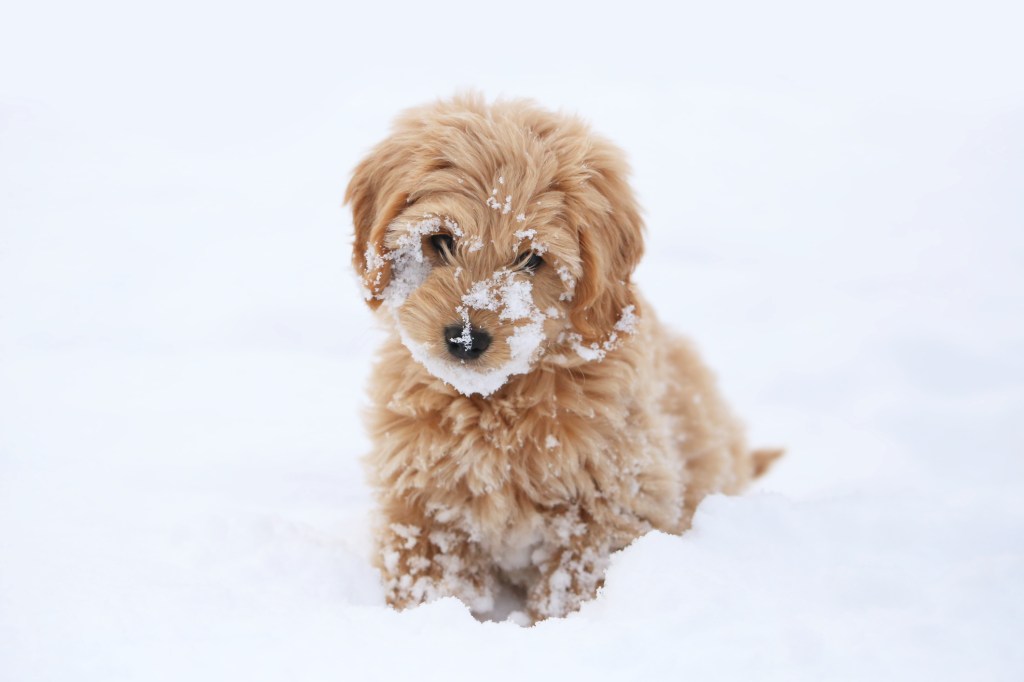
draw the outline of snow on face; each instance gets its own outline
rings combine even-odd
[[[391,261],[391,280],[379,297],[393,311],[398,309],[408,297],[415,290],[425,281],[433,266],[424,256],[422,249],[422,236],[437,232],[443,219],[428,214],[423,221],[415,224],[407,224],[405,232],[399,237],[395,248],[385,254],[377,254],[373,245],[368,247],[365,256],[367,273],[382,268],[387,261]],[[448,227],[458,229],[458,225],[448,219],[444,219]],[[378,280],[381,275],[378,271]]]
[[[505,384],[510,376],[530,371],[533,361],[538,355],[544,338],[543,323],[548,316],[534,304],[532,283],[524,274],[503,269],[494,273],[490,278],[473,283],[455,310],[463,322],[462,334],[452,339],[468,346],[472,343],[470,311],[485,310],[497,313],[499,320],[514,325],[512,334],[507,340],[509,347],[509,359],[499,367],[478,369],[469,363],[439,356],[427,345],[412,338],[398,320],[398,311],[412,293],[425,282],[433,267],[422,251],[422,236],[437,232],[442,223],[456,236],[462,236],[462,232],[452,220],[428,215],[419,223],[407,224],[394,249],[381,256],[371,247],[366,252],[366,265],[368,272],[381,267],[388,261],[392,262],[391,280],[380,296],[395,318],[402,341],[414,358],[432,374],[465,395],[489,395]],[[478,249],[478,239],[470,244],[470,253]]]
[[[474,282],[454,311],[462,318],[464,324],[461,335],[452,339],[468,346],[471,342],[470,310],[485,310],[497,313],[500,321],[514,323],[513,333],[507,340],[509,347],[509,359],[497,368],[477,369],[470,363],[437,357],[425,344],[418,343],[400,328],[402,340],[413,356],[432,374],[465,395],[479,394],[486,397],[505,384],[511,376],[529,372],[544,340],[543,324],[547,317],[534,303],[531,283],[523,274],[503,269],[496,272],[488,279]]]
[[[410,295],[425,282],[433,266],[422,252],[422,237],[437,232],[442,224],[455,236],[465,236],[453,220],[427,214],[420,223],[407,224],[394,249],[383,255],[377,254],[371,245],[366,252],[367,271],[380,268],[389,260],[392,266],[391,280],[380,296],[395,318],[401,339],[414,358],[432,374],[465,395],[479,394],[486,397],[504,385],[511,376],[529,372],[535,359],[540,355],[544,336],[543,326],[546,319],[560,317],[559,311],[551,306],[546,312],[539,309],[533,300],[533,284],[524,273],[504,269],[494,272],[490,278],[474,282],[454,310],[464,323],[460,334],[448,340],[470,347],[472,343],[471,310],[484,310],[497,313],[500,321],[513,324],[513,332],[506,340],[509,347],[509,359],[498,367],[478,368],[473,363],[441,356],[427,344],[414,340],[401,325],[397,313]],[[621,334],[634,334],[638,322],[633,305],[623,308],[622,315],[607,339],[600,343],[583,344],[581,335],[572,332],[560,336],[585,361],[600,361],[621,342]],[[514,252],[523,241],[528,241],[534,253],[544,253],[548,248],[537,240],[534,228],[516,231]],[[575,281],[564,265],[556,269],[567,290],[559,297],[563,300],[571,300]],[[478,251],[482,244],[478,238],[469,244],[469,252]]]
[[[565,288],[563,292],[559,297],[561,301],[571,302],[574,298],[575,294],[576,281],[569,269],[565,264],[557,264],[556,271]]]
[[[520,245],[523,241],[527,241],[529,249],[534,253],[540,255],[545,254],[548,250],[548,246],[544,243],[536,239],[537,233],[536,229],[531,228],[517,231],[513,234],[516,240],[512,248],[513,253],[518,253]]]
[[[497,188],[492,190],[491,196],[487,197],[486,202],[487,206],[496,211],[500,211],[502,215],[508,214],[512,209],[512,195],[506,195],[503,203],[498,200],[497,196],[498,192]]]

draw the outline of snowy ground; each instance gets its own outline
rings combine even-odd
[[[658,5],[422,4],[371,9],[308,3],[36,3],[5,7],[0,25],[0,680],[32,680],[887,679],[1020,680],[1024,673],[1024,89],[1018,3],[750,3],[700,3],[668,13]],[[400,108],[471,86],[581,112],[629,152],[649,224],[649,253],[637,278],[664,318],[697,339],[758,444],[788,446],[787,459],[747,497],[708,499],[687,537],[648,536],[616,556],[603,594],[576,616],[526,629],[507,623],[477,623],[458,602],[444,601],[399,615],[386,609],[368,558],[368,497],[357,461],[366,444],[358,417],[368,364],[378,338],[347,269],[350,223],[339,203],[348,173]]]

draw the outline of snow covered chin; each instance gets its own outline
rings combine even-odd
[[[401,339],[415,360],[421,364],[431,374],[454,388],[463,395],[469,396],[476,394],[487,397],[506,384],[511,376],[528,373],[543,339],[542,324],[532,322],[518,327],[508,341],[511,347],[511,359],[501,366],[482,370],[475,369],[472,364],[440,358],[430,350],[426,344],[421,344],[410,338],[403,328],[398,324]]]

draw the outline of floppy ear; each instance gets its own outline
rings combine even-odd
[[[368,304],[375,310],[380,305],[383,292],[391,280],[391,261],[384,258],[386,250],[384,239],[388,227],[405,206],[407,196],[400,186],[403,175],[402,169],[406,159],[405,145],[392,138],[378,145],[357,167],[347,188],[344,201],[352,207],[355,236],[353,247],[352,262],[358,276],[362,279]]]
[[[570,209],[577,226],[582,272],[577,282],[570,319],[587,344],[607,340],[626,307],[638,304],[631,290],[630,278],[643,253],[643,222],[631,189],[627,181],[628,167],[616,148],[597,138],[585,164],[587,175],[577,192],[567,192],[567,199],[573,200]]]

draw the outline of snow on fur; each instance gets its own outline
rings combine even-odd
[[[586,361],[602,361],[608,353],[616,349],[621,344],[622,338],[619,333],[630,335],[636,333],[640,319],[636,314],[634,305],[628,305],[622,311],[612,330],[605,340],[592,342],[588,345],[584,345],[582,336],[574,331],[562,335],[561,340],[568,343],[577,354]]]
[[[442,223],[442,218],[427,215],[420,223],[407,223],[399,227],[393,225],[392,229],[400,230],[401,234],[394,249],[384,254],[377,254],[372,244],[367,250],[366,259],[367,272],[380,269],[386,261],[391,261],[391,280],[380,296],[389,308],[395,310],[401,306],[411,293],[422,284],[430,273],[432,265],[422,252],[422,237],[438,231]],[[457,225],[449,219],[444,220],[457,229]]]

